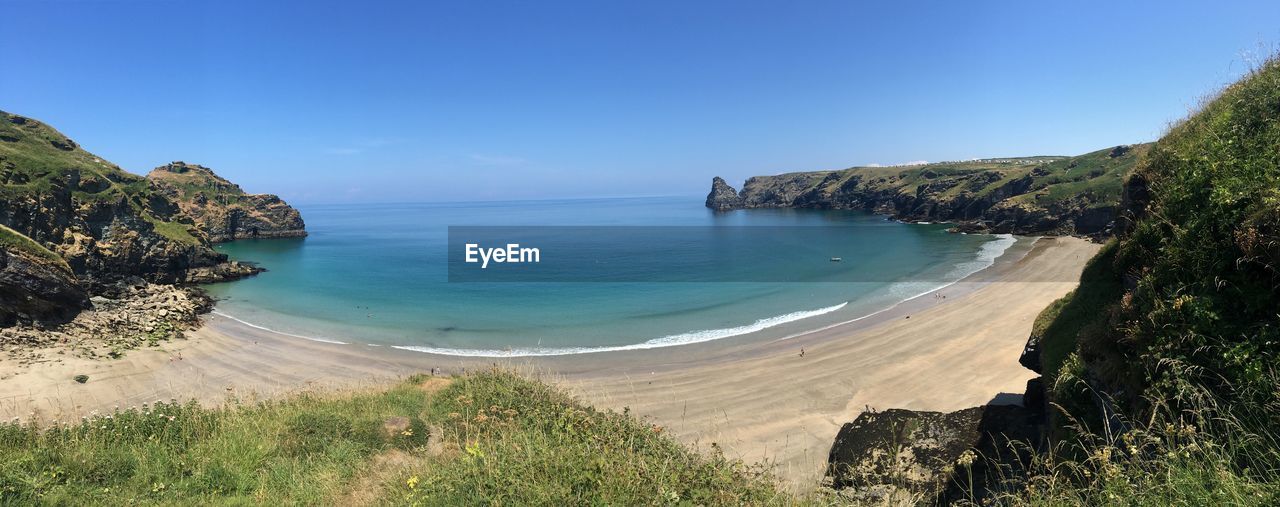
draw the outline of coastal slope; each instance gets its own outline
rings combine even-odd
[[[1218,455],[1195,449],[1188,457],[1205,468],[1186,471],[1176,462],[1147,464],[1218,477],[1214,489],[1259,487],[1258,481],[1280,482],[1280,476],[1252,472],[1280,468],[1280,447],[1275,429],[1280,423],[1280,377],[1275,366],[1280,360],[1280,245],[1280,61],[1274,57],[1173,126],[1151,149],[1125,184],[1120,236],[1090,263],[1078,289],[1043,312],[1023,362],[1045,375],[1046,402],[1062,407],[1072,418],[1108,432],[1121,433],[1130,430],[1124,421],[1152,421],[1180,428],[1187,423],[1199,426],[1198,447],[1219,450]],[[1053,416],[1047,421],[1052,435],[1069,435],[1071,421]]]
[[[1121,181],[1131,173],[1135,163],[1150,147],[1149,143],[1111,147],[1075,157],[1021,157],[887,167],[856,167],[842,170],[805,172],[750,177],[738,193],[720,177],[715,178],[705,206],[718,211],[755,208],[865,209],[907,221],[955,222],[961,231],[997,233],[1103,235],[1110,232],[1120,201]]]
[[[215,267],[228,261],[226,256],[214,251],[208,240],[169,197],[153,190],[146,180],[84,150],[75,142],[43,122],[0,111],[0,223],[62,259],[83,285],[95,292],[110,291],[117,283],[134,276],[154,283],[171,283],[185,281],[190,270]]]
[[[177,337],[199,322],[199,314],[211,309],[211,301],[191,283],[225,281],[255,274],[262,269],[241,264],[214,250],[209,235],[185,210],[170,188],[131,173],[91,153],[53,127],[32,118],[0,111],[0,350],[18,367],[49,361],[59,361],[68,355],[120,357],[127,350]],[[281,231],[301,230],[301,217],[273,196],[245,196],[263,215],[280,216]],[[233,191],[240,189],[220,179]]]
[[[156,189],[176,202],[184,213],[191,217],[212,242],[223,242],[247,238],[274,238],[306,236],[305,226],[300,213],[274,194],[252,194],[244,192],[241,187],[219,176],[204,166],[177,161],[155,168],[146,176]]]

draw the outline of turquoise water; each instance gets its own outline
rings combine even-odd
[[[789,333],[855,319],[939,287],[985,267],[1015,242],[1010,236],[948,234],[940,224],[903,224],[859,211],[809,210],[746,210],[720,214],[708,211],[696,197],[545,201],[301,206],[311,236],[304,239],[242,240],[217,247],[235,259],[260,263],[268,271],[250,279],[207,286],[218,302],[216,312],[258,327],[315,340],[397,347],[410,351],[489,356],[565,354],[668,346],[719,339],[730,340]],[[760,274],[751,281],[701,282],[644,281],[649,269],[654,280],[681,279],[679,271],[706,268],[677,259],[629,264],[627,282],[450,282],[448,228],[466,226],[545,226],[679,226],[681,242],[699,243],[699,233],[713,238],[728,229],[696,226],[779,227],[832,227],[834,232],[790,248],[769,246],[736,248],[730,253],[735,271]],[[625,233],[606,241],[633,241],[636,252],[662,251],[651,235],[629,239]],[[581,251],[573,263],[598,265],[603,260]],[[822,273],[789,283],[789,273]]]

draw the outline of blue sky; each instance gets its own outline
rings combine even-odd
[[[1280,2],[713,2],[709,1],[579,2],[336,2],[0,1],[0,109],[45,120],[96,153],[138,174],[174,159],[207,165],[251,191],[272,192],[298,202],[421,201],[704,194],[715,174],[737,185],[749,175],[878,164],[1037,154],[1077,154],[1117,144],[1152,140],[1205,96],[1238,76],[1280,42]]]

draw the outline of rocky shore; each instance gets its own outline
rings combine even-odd
[[[213,307],[200,290],[188,285],[233,280],[260,273],[263,268],[233,261],[212,248],[214,242],[249,237],[294,237],[306,235],[301,214],[274,194],[249,194],[202,166],[175,162],[153,171],[150,179],[135,175],[88,152],[60,132],[37,120],[0,111],[0,348],[8,358],[30,364],[66,354],[89,357],[117,357],[129,349],[179,337],[199,323],[198,315]]]
[[[70,321],[59,324],[18,324],[0,329],[0,351],[6,361],[28,364],[56,361],[65,356],[96,358],[116,358],[135,348],[157,345],[161,342],[185,337],[183,333],[200,324],[200,315],[212,309],[212,301],[197,288],[173,285],[152,284],[137,279],[120,287],[117,298],[94,296],[89,299],[88,308],[80,312]]]

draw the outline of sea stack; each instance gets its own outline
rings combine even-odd
[[[717,175],[712,182],[712,188],[705,202],[706,207],[710,208],[717,211],[727,211],[741,208],[743,202],[742,198],[732,186],[728,185],[726,181]]]

